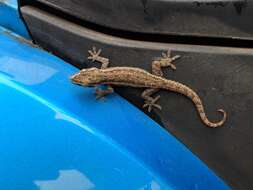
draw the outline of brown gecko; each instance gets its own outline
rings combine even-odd
[[[117,67],[107,68],[109,64],[109,59],[100,56],[101,50],[100,48],[97,52],[94,46],[92,51],[88,51],[90,55],[88,59],[93,61],[97,61],[102,63],[101,69],[95,68],[82,69],[81,71],[75,74],[71,78],[72,82],[79,85],[83,86],[87,86],[91,87],[106,84],[104,85],[108,85],[107,89],[103,90],[96,88],[96,94],[98,99],[108,94],[113,93],[113,89],[110,85],[121,86],[127,86],[141,88],[148,88],[141,93],[141,97],[146,101],[142,108],[148,107],[149,113],[153,107],[157,108],[161,110],[161,106],[156,103],[160,97],[159,95],[154,98],[150,96],[162,89],[176,92],[184,95],[192,100],[196,107],[198,111],[200,117],[204,124],[210,127],[214,128],[223,125],[226,120],[227,116],[226,112],[222,109],[218,109],[218,112],[222,112],[223,116],[222,120],[218,122],[210,122],[206,116],[202,102],[198,95],[190,88],[185,85],[175,81],[170,80],[163,78],[162,67],[171,67],[174,71],[176,67],[172,62],[180,57],[177,55],[171,58],[170,51],[166,53],[162,53],[162,57],[153,61],[152,64],[152,74],[142,69],[133,67]]]

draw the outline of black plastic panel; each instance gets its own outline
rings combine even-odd
[[[149,71],[151,70],[151,62],[154,57],[160,56],[161,52],[171,49],[173,55],[179,54],[183,57],[175,63],[178,69],[174,72],[169,69],[165,71],[165,77],[179,81],[193,88],[200,96],[203,100],[207,114],[211,120],[218,120],[220,118],[216,111],[217,108],[224,108],[228,113],[228,120],[224,127],[213,129],[208,128],[201,123],[194,106],[188,99],[178,94],[164,91],[159,92],[161,99],[159,103],[164,107],[161,111],[156,110],[149,115],[173,134],[189,148],[234,189],[251,190],[253,187],[252,175],[253,177],[253,141],[252,137],[253,131],[253,55],[253,49],[203,46],[144,42],[124,39],[106,35],[77,25],[45,12],[33,7],[28,6],[22,7],[21,11],[28,26],[35,42],[44,48],[70,62],[80,68],[95,66],[87,60],[87,51],[94,46],[103,49],[102,55],[111,59],[111,66],[131,66],[143,68]],[[137,106],[141,109],[143,101],[140,97],[141,89],[125,88],[116,88],[117,92]]]
[[[94,0],[36,0],[31,3],[39,2],[53,7],[77,18],[111,28],[135,32],[158,34],[202,36],[229,38],[253,39],[253,24],[252,20],[253,16],[253,1],[241,0],[233,0],[205,1],[190,0],[186,1],[170,0],[112,0],[108,1]]]

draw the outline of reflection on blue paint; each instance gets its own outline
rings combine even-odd
[[[18,81],[24,84],[29,85],[38,84],[44,82],[56,73],[57,71],[52,68],[45,65],[39,64],[33,64],[33,63],[20,60],[15,60],[15,58],[6,56],[1,58],[2,62],[0,65],[0,69],[2,73],[11,73],[10,79],[14,81]],[[20,63],[18,64],[14,64],[18,62]],[[28,71],[27,67],[28,68],[30,69]]]
[[[115,94],[102,101],[97,101],[93,95],[94,89],[84,88],[71,84],[68,77],[79,70],[57,58],[41,50],[29,46],[9,37],[4,31],[0,29],[0,117],[0,189],[8,190],[17,189],[33,190],[68,189],[181,189],[228,189],[228,187],[188,150],[173,137],[145,115],[127,102]]]
[[[41,190],[54,190],[59,189],[59,190],[63,189],[76,190],[87,190],[94,189],[95,185],[91,182],[89,178],[87,178],[84,174],[77,170],[60,170],[59,172],[59,176],[54,180],[48,180],[40,181],[38,180],[34,182],[39,188]]]

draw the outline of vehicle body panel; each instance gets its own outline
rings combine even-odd
[[[15,189],[39,189],[43,190],[60,189],[171,189],[228,189],[224,182],[220,179],[204,164],[185,147],[172,136],[142,112],[115,93],[105,99],[99,101],[94,98],[94,88],[85,88],[72,84],[68,78],[79,70],[73,66],[35,46],[21,37],[4,28],[0,28],[0,117],[0,189],[10,190]]]

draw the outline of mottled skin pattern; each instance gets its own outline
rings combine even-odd
[[[220,109],[217,111],[222,113],[223,117],[221,121],[217,122],[210,122],[206,116],[202,102],[198,95],[190,88],[178,82],[170,80],[163,78],[162,67],[170,67],[175,70],[176,66],[172,62],[180,57],[178,56],[171,57],[169,50],[166,55],[166,53],[162,53],[162,57],[157,59],[152,62],[152,74],[144,70],[139,68],[129,67],[117,67],[107,68],[109,64],[109,59],[100,56],[101,50],[96,51],[95,47],[92,48],[94,49],[89,51],[90,56],[87,58],[93,61],[98,61],[102,63],[101,69],[95,68],[84,69],[79,72],[71,77],[72,82],[79,85],[86,86],[95,86],[103,84],[108,85],[108,87],[106,90],[96,89],[97,98],[100,98],[108,94],[113,92],[111,85],[120,86],[127,86],[139,88],[148,88],[144,90],[141,96],[145,101],[144,108],[147,107],[149,112],[151,111],[153,107],[161,109],[161,106],[156,103],[161,96],[152,97],[153,94],[157,92],[161,89],[167,90],[179,93],[184,95],[191,99],[195,105],[198,111],[200,117],[204,124],[210,127],[214,128],[223,125],[226,120],[227,116],[226,112],[224,110]]]

